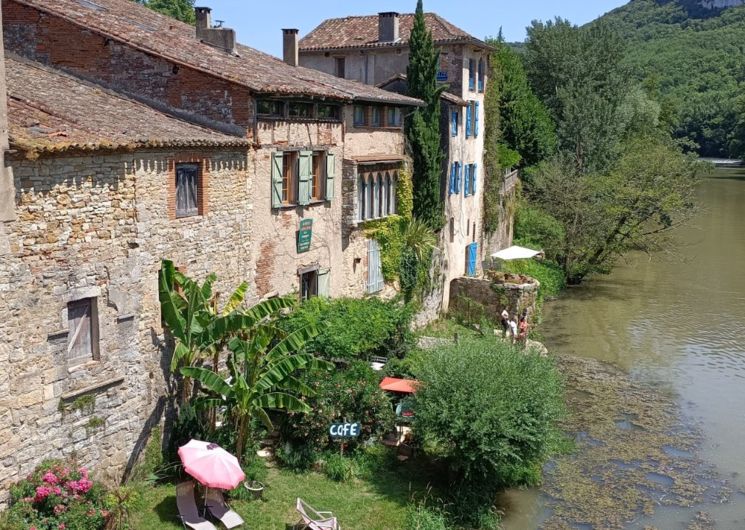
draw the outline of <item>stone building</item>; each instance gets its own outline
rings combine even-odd
[[[426,303],[426,318],[431,318],[448,307],[450,282],[462,276],[476,276],[480,274],[482,261],[490,251],[484,248],[483,217],[484,95],[487,83],[488,60],[491,49],[488,45],[433,13],[426,13],[425,21],[440,55],[440,69],[437,79],[448,86],[442,100],[443,123],[441,130],[443,148],[447,156],[443,169],[442,194],[445,206],[446,225],[440,236],[440,253],[436,268],[442,276],[441,288]],[[358,16],[326,20],[300,40],[300,64],[342,78],[356,80],[399,93],[406,93],[406,74],[409,58],[409,41],[415,15],[386,12],[373,16]],[[377,119],[358,112],[357,119],[361,122]]]
[[[358,195],[344,176],[374,161],[385,166],[393,178],[404,164],[402,126],[353,128],[354,106],[372,107],[392,116],[403,116],[417,100],[297,66],[297,55],[280,60],[236,43],[233,30],[212,27],[208,8],[198,8],[196,28],[158,14],[128,0],[2,0],[10,127],[9,165],[12,172],[0,209],[0,360],[6,368],[0,378],[0,505],[6,497],[8,485],[27,473],[43,459],[75,453],[82,463],[93,464],[100,475],[117,480],[132,463],[153,425],[160,420],[168,391],[168,355],[160,322],[157,280],[161,259],[168,258],[195,278],[215,271],[222,293],[248,279],[251,300],[287,293],[359,296],[369,291],[380,264],[374,247],[346,221]],[[311,221],[312,237],[299,240],[298,231]],[[284,30],[289,53],[297,32]]]

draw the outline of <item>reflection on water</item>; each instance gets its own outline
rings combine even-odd
[[[676,252],[663,255],[631,255],[609,275],[592,279],[546,307],[543,333],[549,350],[608,361],[630,372],[634,377],[657,384],[661,389],[674,393],[690,420],[700,424],[705,436],[702,458],[713,465],[739,489],[745,489],[745,461],[742,452],[745,431],[745,170],[717,170],[716,177],[702,184],[700,191],[702,209],[694,221],[674,234]],[[509,518],[507,527],[513,530],[537,528],[539,519],[535,493],[525,492],[517,495],[518,515]],[[717,528],[745,528],[745,502],[734,498],[728,505],[702,507],[717,520]],[[635,529],[651,523],[660,528],[676,528],[681,521],[690,521],[700,507],[695,507],[690,514],[661,510],[652,518],[628,526]]]

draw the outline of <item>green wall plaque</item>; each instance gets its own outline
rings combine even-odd
[[[300,224],[297,237],[297,253],[303,253],[308,252],[310,249],[312,238],[312,229],[313,219],[304,219],[300,221]]]

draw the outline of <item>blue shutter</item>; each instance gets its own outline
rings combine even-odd
[[[455,189],[456,173],[456,164],[454,161],[451,166],[450,176],[449,183],[449,194],[451,195],[453,194]]]
[[[475,195],[477,190],[477,164],[473,164],[472,171],[472,178],[471,193]]]
[[[463,166],[464,165],[459,162],[457,162],[457,169],[456,182],[455,193],[458,194],[460,193],[461,184],[462,180]]]
[[[458,120],[459,114],[458,110],[454,110],[452,111],[451,120],[451,136],[455,138],[458,134]]]
[[[467,268],[466,272],[467,276],[472,277],[476,276],[477,263],[478,243],[473,243],[467,246]]]
[[[472,129],[472,107],[469,103],[466,108],[466,138],[470,138]]]
[[[474,105],[474,136],[478,138],[479,132],[479,102],[477,101]]]
[[[475,63],[474,59],[469,59],[469,90],[473,91],[474,89],[475,91]]]
[[[465,172],[464,185],[464,195],[469,197],[470,193],[470,181],[471,165],[465,165],[464,172]]]

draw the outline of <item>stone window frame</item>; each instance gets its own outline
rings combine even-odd
[[[168,195],[167,202],[168,216],[170,220],[186,221],[196,219],[200,219],[207,215],[209,211],[209,181],[211,161],[211,157],[201,153],[181,153],[167,159],[168,167],[167,177],[168,179]],[[177,216],[176,191],[176,182],[177,176],[176,169],[179,164],[193,164],[198,166],[197,197],[197,215]]]
[[[55,345],[55,358],[61,361],[69,373],[77,370],[99,364],[101,360],[101,330],[99,308],[102,293],[100,287],[73,288],[61,297],[59,309],[59,319],[60,327],[59,331],[53,330],[47,334],[48,340]],[[70,306],[85,300],[90,300],[91,308],[90,320],[91,324],[91,357],[69,358],[70,341],[74,338],[71,334],[74,330],[70,329],[70,317],[69,312]]]
[[[362,223],[373,220],[382,219],[398,214],[397,209],[396,192],[400,176],[401,167],[373,168],[359,172],[357,186],[357,210],[356,214],[357,222]]]

